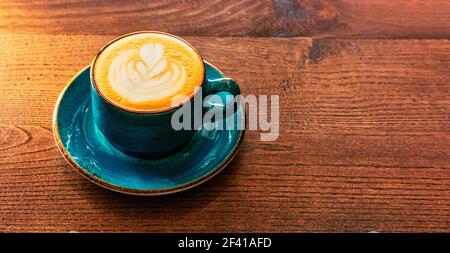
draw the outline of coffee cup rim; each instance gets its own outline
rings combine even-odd
[[[160,34],[172,37],[179,40],[187,45],[192,48],[199,58],[202,63],[202,69],[203,73],[201,83],[198,87],[203,87],[206,77],[206,70],[204,60],[198,50],[191,44],[182,38],[178,36],[169,33],[158,31],[147,31],[143,30],[125,34],[117,37],[113,39],[108,42],[101,48],[92,61],[90,65],[90,78],[91,84],[95,89],[98,95],[105,101],[111,105],[117,108],[128,112],[140,114],[157,114],[167,112],[181,108],[184,105],[191,101],[200,89],[196,88],[193,93],[189,97],[189,99],[187,99],[178,105],[165,108],[157,109],[135,109],[126,107],[119,104],[113,101],[104,95],[100,90],[97,85],[95,81],[94,74],[95,64],[98,58],[104,50],[112,44],[119,40],[133,35],[140,34],[148,33],[155,34]]]

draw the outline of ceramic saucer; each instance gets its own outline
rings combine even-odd
[[[70,81],[59,97],[54,110],[53,121],[53,133],[58,147],[63,156],[75,169],[92,182],[108,189],[123,193],[138,195],[160,195],[178,192],[194,187],[206,181],[219,173],[233,159],[237,152],[244,135],[244,130],[198,130],[189,144],[182,150],[168,157],[157,159],[137,159],[126,155],[115,149],[95,126],[92,120],[90,91],[89,66],[87,66]],[[223,77],[223,73],[209,63],[205,62],[207,78],[211,79]],[[234,122],[238,124],[245,109],[241,105],[234,114]]]

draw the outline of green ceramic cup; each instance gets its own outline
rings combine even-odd
[[[167,156],[183,148],[192,139],[195,130],[176,130],[172,127],[171,120],[174,113],[178,110],[182,110],[184,104],[166,111],[150,112],[152,111],[133,111],[126,108],[117,106],[112,103],[101,93],[96,84],[93,77],[93,66],[99,54],[94,59],[91,66],[90,80],[91,84],[92,111],[94,122],[98,129],[115,148],[128,155],[140,158],[158,158]],[[222,93],[228,93],[235,96],[240,94],[240,89],[235,80],[230,78],[223,78],[212,80],[208,80],[205,76],[201,85],[202,89],[198,89],[197,93],[201,91],[202,99],[211,94]],[[118,38],[108,43],[101,51],[116,40],[137,33],[131,33]],[[193,99],[201,94],[194,94],[188,103],[193,103]],[[198,53],[190,44],[179,38],[192,48]],[[204,113],[209,110],[208,108],[201,113]],[[191,117],[192,122],[195,117]]]

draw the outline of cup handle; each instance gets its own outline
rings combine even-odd
[[[212,79],[206,79],[206,83],[203,87],[203,97],[205,98],[209,95],[218,95],[221,99],[223,103],[222,105],[218,106],[217,105],[208,107],[206,111],[212,110],[223,109],[223,111],[227,111],[231,109],[235,110],[234,104],[224,98],[230,95],[236,96],[240,94],[240,89],[235,79],[224,77],[224,78]]]
[[[205,95],[209,95],[217,93],[222,91],[230,93],[235,96],[240,94],[240,89],[235,79],[229,78],[224,77],[226,78],[211,79],[207,79],[206,85],[204,87],[204,93]]]

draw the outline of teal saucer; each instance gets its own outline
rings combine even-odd
[[[177,153],[165,158],[145,160],[128,156],[115,149],[93,124],[91,112],[90,83],[89,75],[90,67],[87,66],[71,80],[58,98],[53,115],[53,132],[58,147],[62,155],[75,169],[92,182],[108,189],[123,193],[138,195],[160,195],[178,192],[194,187],[206,181],[219,173],[235,157],[244,135],[245,130],[198,130],[189,144]],[[212,79],[224,77],[223,73],[209,63],[205,62],[207,78]],[[241,105],[234,114],[234,121],[237,125],[239,120],[243,120],[242,115],[244,109]]]

